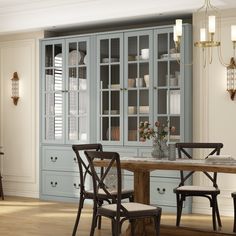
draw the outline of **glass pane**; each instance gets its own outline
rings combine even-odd
[[[110,135],[109,122],[109,118],[107,117],[102,117],[102,122],[101,126],[102,124],[101,130],[102,128],[102,135],[101,139],[104,140],[109,140]]]
[[[158,101],[157,106],[158,114],[167,114],[167,90],[165,89],[162,89],[158,90]]]
[[[110,115],[109,106],[109,92],[107,91],[105,91],[100,94],[102,94],[101,99],[101,104],[102,114],[108,115],[109,113]]]
[[[68,122],[70,123],[68,124],[69,130],[69,140],[77,140],[79,139],[78,134],[78,127],[77,122],[78,118],[75,116],[70,116]]]
[[[45,99],[45,105],[46,109],[45,110],[45,115],[54,115],[54,93],[48,93],[44,96],[46,96]]]
[[[140,36],[139,41],[139,51],[140,59],[144,60],[148,60],[149,58],[149,36],[147,35],[143,35],[145,36]]]
[[[120,92],[118,91],[112,91],[111,94],[111,115],[120,114]]]
[[[54,89],[54,80],[53,71],[52,69],[48,69],[47,71],[46,69],[45,78],[45,87],[46,91],[53,91]]]
[[[170,93],[169,101],[170,99],[170,109],[169,113],[172,114],[178,114],[179,116],[180,112],[180,90],[170,90],[169,94]]]
[[[45,120],[46,127],[45,128],[46,130],[45,135],[45,139],[50,140],[54,140],[55,138],[54,132],[55,126],[55,124],[54,117],[49,117],[45,118]]]
[[[128,61],[134,61],[138,59],[138,52],[137,45],[138,45],[137,41],[137,37],[135,36],[133,37],[129,37],[128,40]]]
[[[111,117],[111,140],[114,141],[119,141],[120,139],[120,122],[119,117]]]
[[[173,142],[179,142],[180,140],[180,117],[178,116],[174,117],[170,117],[170,127],[173,126],[174,126],[176,130],[175,131],[174,133],[170,133],[170,141]]]
[[[62,90],[62,70],[60,69],[56,69],[54,70],[55,82],[55,90]]]
[[[179,86],[179,82],[178,81],[180,78],[180,67],[177,61],[170,61],[170,68],[169,83],[170,86]]]
[[[112,65],[111,68],[111,89],[119,89],[120,87],[120,66],[118,65]]]
[[[87,117],[83,116],[84,117],[79,117],[79,139],[82,141],[87,141]]]
[[[77,72],[76,68],[69,68],[69,90],[78,90],[78,85]]]
[[[173,37],[173,33],[171,33],[169,34],[170,38],[169,45],[170,50],[170,54],[176,53],[174,40]]]
[[[68,65],[71,66],[76,66],[78,63],[78,56],[79,58],[77,44],[76,42],[72,42],[74,43],[69,43],[69,47],[68,60]]]
[[[104,65],[100,67],[100,75],[101,85],[101,89],[108,89],[109,81],[109,66],[106,66]]]
[[[55,117],[55,137],[56,141],[57,139],[61,139],[62,137],[62,117]]]
[[[78,96],[79,102],[78,101],[79,107],[79,115],[85,115],[87,114],[88,104],[87,94],[86,91],[80,91],[77,96]]]
[[[62,68],[63,61],[62,60],[62,46],[60,43],[59,45],[55,45],[54,52],[54,66],[58,68]]]
[[[166,61],[161,61],[157,63],[158,73],[158,84],[159,88],[161,86],[166,86],[168,85],[167,81],[168,83],[168,65]]]
[[[128,87],[133,88],[131,87],[136,87],[136,79],[138,76],[138,68],[136,63],[134,64],[129,64],[128,67]]]
[[[53,46],[51,45],[46,45],[45,50],[45,67],[52,67],[53,65]]]
[[[128,141],[137,141],[138,125],[138,121],[137,117],[128,117]]]
[[[120,60],[120,39],[118,38],[114,38],[116,39],[111,39],[111,62],[119,62]]]
[[[78,62],[80,66],[81,65],[87,64],[87,56],[86,58],[87,50],[87,45],[86,41],[82,41],[84,42],[79,42],[78,46],[79,52],[79,58]]]
[[[146,76],[147,74],[146,79],[147,79],[147,76],[149,78],[149,63],[144,63],[140,64],[140,76],[142,79],[142,87],[148,87],[149,87],[149,80],[147,81],[148,85],[148,86],[146,86],[145,74]]]
[[[62,115],[62,94],[60,93],[55,93],[55,115]]]
[[[78,108],[77,110],[78,105],[77,101],[78,93],[75,91],[70,91],[69,94],[69,114],[72,115],[77,115],[78,113]]]
[[[105,40],[101,40],[100,43],[100,61],[101,63],[105,63],[109,62],[109,40],[107,39],[103,39]]]
[[[168,34],[159,34],[157,38],[158,41],[157,42],[158,48],[157,46],[158,53],[157,51],[158,59],[167,59],[169,58],[168,51]]]
[[[129,90],[128,93],[128,106],[132,106],[137,107],[137,100],[138,102],[137,91],[135,90]]]
[[[139,105],[140,105],[139,109],[139,113],[142,114],[149,114],[150,110],[149,109],[149,101],[148,90],[141,90],[139,94],[140,94],[139,99]]]

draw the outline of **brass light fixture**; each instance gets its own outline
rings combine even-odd
[[[12,97],[11,97],[13,100],[14,105],[17,105],[19,98],[19,78],[17,72],[14,72],[13,74],[13,78],[11,79],[12,81]]]
[[[205,69],[207,58],[209,58],[209,64],[211,64],[213,60],[212,55],[213,48],[218,48],[218,55],[220,62],[223,66],[229,66],[229,64],[223,62],[221,54],[220,44],[221,45],[220,39],[221,31],[221,17],[219,9],[212,5],[210,0],[204,0],[204,5],[197,10],[195,14],[197,19],[200,20],[201,27],[200,28],[200,34],[199,41],[194,42],[194,46],[202,49],[203,63]],[[181,42],[182,30],[182,20],[177,18],[174,28],[174,39],[176,51],[179,51],[179,46]],[[236,46],[236,25],[231,26],[231,41],[232,39],[234,50]]]
[[[230,64],[227,68],[227,90],[230,94],[231,100],[234,100],[234,98],[236,91],[236,64],[234,59],[232,56],[230,63]]]

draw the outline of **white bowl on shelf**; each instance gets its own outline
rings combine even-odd
[[[145,60],[149,59],[149,49],[147,48],[143,49],[141,49],[141,59]]]
[[[136,106],[128,106],[128,114],[136,114],[137,112]]]

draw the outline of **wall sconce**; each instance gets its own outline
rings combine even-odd
[[[230,65],[227,68],[227,90],[230,94],[231,100],[234,100],[234,98],[236,91],[236,64],[234,58],[232,57],[230,61]]]
[[[12,97],[11,97],[13,100],[14,105],[17,105],[19,98],[19,78],[17,72],[14,72],[13,74],[13,78],[11,79],[12,81]]]

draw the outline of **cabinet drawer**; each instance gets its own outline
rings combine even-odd
[[[178,186],[179,182],[179,180],[178,179],[168,178],[159,178],[151,177],[150,180],[150,192],[151,204],[156,204],[162,206],[167,206],[171,207],[176,206],[176,196],[173,192],[173,189]]]
[[[53,148],[51,147],[49,148],[43,148],[43,152],[42,163],[43,170],[47,170],[66,171],[76,171],[78,172],[79,170],[76,156],[72,149],[64,149],[57,147]]]
[[[51,195],[65,197],[78,197],[79,195],[79,183],[80,183],[79,179],[79,175],[75,173],[57,172],[43,171],[42,174],[42,194],[47,195]]]

